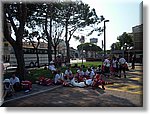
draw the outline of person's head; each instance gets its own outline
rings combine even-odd
[[[113,60],[116,60],[116,58],[117,57],[113,56]]]
[[[70,71],[70,67],[67,67],[67,70]]]
[[[82,71],[82,67],[79,67],[79,70]]]
[[[59,74],[61,72],[58,68],[57,73]]]
[[[88,68],[88,71],[92,71],[91,68]]]
[[[57,70],[52,73],[55,75],[58,73]]]
[[[10,83],[10,80],[9,79],[5,79],[3,82],[5,86],[6,84],[6,87],[9,87]]]
[[[98,65],[99,68],[101,68],[101,65]]]
[[[12,75],[13,80],[16,76],[16,74],[14,72]]]
[[[119,54],[119,58],[122,58],[124,56],[120,55]]]

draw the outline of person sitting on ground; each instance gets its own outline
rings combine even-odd
[[[20,91],[21,89],[20,81],[18,77],[17,77],[15,73],[13,73],[12,77],[10,79],[10,83],[13,87],[15,91]]]
[[[94,75],[95,75],[94,71],[91,70],[91,68],[88,68],[88,69],[85,73],[87,79],[93,79]]]
[[[49,70],[53,71],[51,72],[56,71],[56,69],[53,61],[51,61],[49,67],[48,65]]]
[[[88,79],[84,78],[84,80],[80,82],[78,82],[78,79],[74,77],[73,78],[70,83],[71,84],[73,85],[71,86],[78,87],[87,87],[92,85],[93,81],[92,79]]]
[[[62,73],[61,74],[60,70],[55,70],[57,71],[54,71],[55,76],[54,79],[54,84],[58,85],[63,84],[64,80]]]
[[[93,79],[92,87],[94,90],[97,86],[98,88],[100,84],[101,85],[103,90],[105,90],[104,84],[105,86],[105,82],[106,81],[102,80],[102,78],[100,74],[96,74]]]
[[[95,72],[99,74],[103,74],[102,73],[101,65],[100,65],[97,67]]]
[[[12,85],[11,84],[9,79],[5,79],[3,82],[4,90],[3,98],[5,99],[5,98],[13,95],[14,91],[14,89]]]
[[[82,81],[84,77],[84,70],[83,72],[82,67],[78,67],[80,68],[77,70],[76,78],[77,76],[78,81]]]
[[[70,67],[69,67],[65,70],[64,79],[68,81],[69,81],[73,78],[73,74],[71,70],[70,71]]]
[[[95,74],[96,70],[94,65],[92,68],[91,66],[91,69]]]
[[[73,78],[70,83],[74,86],[77,87],[85,87],[86,86],[85,82],[78,82],[76,78]]]
[[[44,70],[47,70],[47,65],[45,63],[44,68]]]

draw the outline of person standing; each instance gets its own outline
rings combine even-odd
[[[132,57],[132,68],[130,69],[135,69],[135,62],[136,58],[134,54]]]
[[[104,61],[103,63],[104,67],[104,75],[109,77],[110,73],[110,61],[108,56]]]
[[[119,67],[120,65],[119,69],[120,73],[119,77],[121,78],[121,72],[122,70],[124,74],[124,78],[126,78],[126,71],[125,73],[126,67],[126,61],[124,57],[120,56],[119,63]]]
[[[112,64],[112,75],[113,75],[117,76],[118,74],[118,62],[116,58],[117,57],[113,57]]]

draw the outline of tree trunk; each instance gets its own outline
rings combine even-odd
[[[65,40],[67,51],[67,63],[70,63],[70,50],[68,38],[68,20],[66,20],[66,26],[65,27],[66,31],[65,36]]]
[[[48,63],[49,65],[51,60],[52,62],[52,47],[51,49],[52,41],[51,35],[52,29],[52,19],[50,19],[50,29],[48,34],[48,32],[47,23],[48,25],[47,17],[48,17],[46,12],[45,26],[45,29],[47,37],[48,43]]]
[[[16,45],[16,47],[14,47],[15,57],[16,55],[17,64],[18,64],[16,72],[18,77],[19,77],[20,80],[25,80],[25,74],[26,76],[25,71],[25,66],[24,57],[22,49],[22,46]]]
[[[70,49],[69,42],[66,42],[67,54],[67,62],[70,63]]]
[[[56,48],[58,47],[54,46],[53,49],[54,47],[54,58],[56,62],[57,49]]]

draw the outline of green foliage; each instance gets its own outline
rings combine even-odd
[[[40,76],[45,76],[45,77],[53,79],[54,77],[54,76],[51,71],[47,69],[48,70],[46,70],[42,68],[36,68],[38,69],[33,69],[29,70],[29,72],[27,75],[26,73],[25,80],[29,80],[33,83],[38,80]],[[98,62],[84,62],[83,65],[85,65],[85,68],[83,68],[83,71],[86,71],[88,67],[94,67],[92,66],[97,67],[99,66],[97,65],[102,65],[102,62],[100,61],[96,61]],[[71,70],[73,73],[74,75],[77,71],[77,68],[72,67],[76,64],[75,63],[71,65]],[[12,73],[8,73],[10,72],[4,74],[4,79],[9,78],[12,76]],[[59,70],[64,73],[67,68],[68,67],[61,67]],[[77,63],[78,66],[80,66],[83,64],[81,63]]]
[[[83,43],[85,44],[81,44],[77,46],[77,48],[79,51],[82,50],[82,46],[83,46],[83,50],[88,51],[94,51],[99,52],[97,51],[102,51],[102,49],[98,46],[94,44],[90,43]]]
[[[111,46],[111,50],[121,50],[121,47],[123,47],[125,43],[129,46],[131,46],[129,47],[133,46],[133,37],[125,32],[123,34],[118,37],[117,36],[117,40],[120,42],[113,43]]]
[[[123,47],[125,43],[130,46],[133,46],[133,43],[132,36],[128,34],[125,32],[116,39],[119,40],[121,48],[122,47]]]

